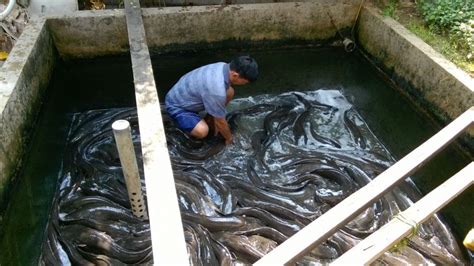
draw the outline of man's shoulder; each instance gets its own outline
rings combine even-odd
[[[226,63],[221,62],[217,63],[206,65],[206,69],[195,76],[198,80],[199,78],[203,85],[203,92],[211,94],[218,95],[224,94],[225,96],[225,91],[223,70]]]
[[[186,92],[194,95],[198,95],[205,96],[203,95],[225,96],[225,84],[223,72],[226,65],[226,63],[222,62],[218,62],[216,63],[208,64],[193,70],[182,77],[173,87],[176,93],[182,93]]]
[[[204,65],[189,72],[183,77],[188,78],[190,78],[194,80],[199,79],[206,79],[209,77],[213,77],[218,73],[220,73],[226,64],[227,63],[221,62],[216,62],[218,63],[213,63],[205,65]]]
[[[204,66],[210,66],[210,67],[214,66],[218,67],[216,66],[222,66],[226,64],[225,62],[214,62],[216,63],[211,63]]]
[[[217,63],[213,63],[202,66],[201,68],[204,69],[211,71],[215,71],[222,70],[222,68],[227,64],[224,62],[215,62]]]

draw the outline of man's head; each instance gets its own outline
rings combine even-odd
[[[232,85],[244,85],[248,83],[256,80],[258,76],[258,66],[255,60],[249,56],[240,56],[235,58],[229,63],[230,71],[230,81]]]

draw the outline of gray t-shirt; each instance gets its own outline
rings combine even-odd
[[[167,111],[172,115],[184,110],[198,113],[204,111],[213,116],[219,118],[224,118],[226,114],[225,104],[226,100],[226,91],[229,86],[229,64],[222,62],[202,66],[184,75],[172,88],[167,94],[165,100]]]

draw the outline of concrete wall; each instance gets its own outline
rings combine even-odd
[[[20,159],[27,149],[28,141],[30,135],[40,106],[43,93],[49,82],[56,58],[52,39],[46,26],[44,20],[38,20],[29,24],[26,28],[14,47],[5,63],[0,69],[0,186],[0,206],[3,206],[5,198],[5,190],[7,185],[20,164]]]
[[[28,8],[29,13],[34,16],[52,14],[60,12],[73,12],[78,10],[78,0],[53,0],[55,1],[47,0],[30,0]]]
[[[432,48],[391,18],[379,16],[376,10],[364,9],[361,14],[359,26],[358,37],[360,44],[369,54],[376,64],[382,68],[407,94],[425,110],[427,110],[439,120],[446,124],[474,105],[474,80]],[[471,127],[470,135],[474,137],[474,128]],[[470,145],[474,145],[471,138]]]
[[[314,0],[297,0],[299,1],[291,0],[140,0],[141,7],[160,7],[164,6],[168,7],[173,6],[189,6],[210,5],[233,4],[243,4],[264,3],[287,2],[314,2]],[[122,0],[102,0],[106,7],[106,9],[121,8],[125,7]],[[81,10],[88,9],[83,2],[79,2],[79,7]]]
[[[195,46],[228,41],[255,42],[288,41],[287,40],[313,42],[322,41],[336,36],[336,28],[331,24],[327,11],[330,13],[337,27],[346,29],[352,26],[357,11],[359,0],[320,0],[309,2],[279,3],[220,6],[184,7],[152,8],[143,10],[144,22],[149,46],[151,50],[170,49],[181,49],[181,45]],[[66,58],[85,57],[91,57],[104,54],[128,52],[128,44],[125,20],[123,10],[107,10],[103,11],[80,11],[72,14],[49,19],[48,25],[53,35],[56,46],[61,56]]]
[[[305,3],[286,3],[258,4],[235,6],[222,6],[183,8],[159,9],[149,9],[144,12],[144,22],[150,47],[167,47],[184,44],[216,43],[229,40],[236,41],[264,42],[281,41],[302,41],[313,42],[327,40],[337,35],[335,27],[331,24],[328,11],[339,28],[351,28],[358,8],[354,1],[317,1]]]
[[[116,10],[90,11],[81,11],[48,18],[47,25],[50,30],[57,49],[61,57],[66,58],[71,58],[92,57],[111,54],[125,53],[128,52],[128,37],[124,10]]]

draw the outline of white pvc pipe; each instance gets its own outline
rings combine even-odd
[[[135,152],[132,140],[130,126],[129,122],[125,120],[117,120],[112,125],[115,139],[126,184],[133,214],[143,220],[148,219],[146,208],[146,204],[145,204],[141,189],[141,184]]]
[[[15,5],[16,1],[17,0],[9,0],[9,2],[7,6],[0,14],[0,21],[3,21],[12,11]]]

